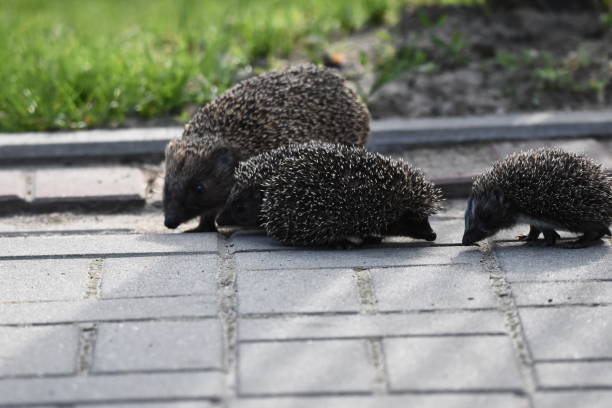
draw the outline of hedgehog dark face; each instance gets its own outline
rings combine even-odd
[[[236,227],[249,228],[255,228],[260,226],[260,220],[261,206],[263,199],[263,193],[260,187],[251,186],[246,188],[242,186],[235,185],[228,198],[223,209],[216,218],[215,223],[218,228]]]
[[[204,150],[184,150],[168,148],[166,154],[166,171],[163,202],[166,227],[174,229],[182,223],[202,214],[221,207],[224,203],[234,182],[233,173],[238,161],[236,154],[229,147],[219,147],[211,152]]]
[[[388,226],[386,235],[392,235],[407,236],[418,239],[424,239],[428,241],[434,241],[437,236],[431,227],[428,217],[420,217],[409,211],[407,211],[401,216],[399,220]]]
[[[469,245],[495,234],[502,229],[508,228],[515,224],[516,218],[510,202],[505,198],[503,193],[500,189],[495,189],[487,194],[476,196],[472,195],[469,200],[465,215],[465,229],[462,241],[462,245]]]

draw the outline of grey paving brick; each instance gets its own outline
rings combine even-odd
[[[49,326],[47,327],[29,327],[25,328],[7,327],[0,327],[0,377],[6,377],[26,375],[69,374],[75,371],[78,346],[79,331],[76,327],[58,326]],[[3,395],[0,391],[0,402]]]
[[[584,304],[599,303],[612,303],[612,281],[573,281],[569,282],[517,282],[512,284],[512,289],[517,305],[539,305],[570,304],[580,303]]]
[[[495,308],[497,304],[497,299],[489,283],[489,276],[481,265],[467,264],[457,264],[453,265],[417,266],[408,267],[376,269],[369,271],[372,277],[378,304],[378,309],[382,311],[422,309],[461,308]]]
[[[537,363],[536,370],[540,386],[545,387],[612,387],[612,362],[608,361],[596,361],[578,362],[569,362]]]
[[[38,256],[115,254],[138,253],[157,253],[161,252],[175,253],[201,251],[217,252],[216,234],[212,233],[205,234],[157,234],[135,235],[136,234],[58,236],[0,237],[0,248],[3,248],[3,252],[0,256]]]
[[[575,408],[579,407],[598,408],[609,408],[612,404],[612,390],[607,391],[569,391],[539,392],[534,395],[535,408]]]
[[[366,343],[360,340],[328,340],[324,341],[314,341],[247,343],[239,344],[239,393],[244,394],[271,394],[370,391],[373,385],[374,371],[368,359]]]
[[[578,252],[557,247],[553,248],[545,247],[527,247],[522,244],[503,244],[495,251],[501,267],[505,271],[508,281],[534,280],[541,281],[551,280],[584,279],[592,278],[599,279],[606,279],[610,278],[612,248],[609,244],[582,249]]]
[[[26,191],[25,178],[21,171],[9,170],[0,170],[0,202],[4,205],[15,201],[19,202],[24,200]]]
[[[123,320],[133,319],[187,317],[205,317],[216,316],[217,310],[217,299],[210,296],[190,296],[186,297],[179,297],[100,300],[92,299],[77,301],[38,302],[34,303],[9,303],[0,305],[0,324],[26,324]]]
[[[301,338],[358,337],[377,337],[403,335],[467,334],[472,333],[504,333],[504,325],[502,317],[498,311],[487,311],[469,312],[445,312],[406,314],[372,315],[316,316],[285,317],[258,319],[243,318],[239,320],[239,335],[241,340],[294,339]]]
[[[105,200],[122,201],[144,200],[145,182],[143,175],[139,169],[126,167],[108,166],[101,167],[61,168],[52,168],[37,170],[34,176],[34,202],[65,201]]]
[[[517,389],[522,387],[520,376],[510,340],[505,336],[465,336],[460,337],[410,338],[385,339],[383,343],[392,390],[454,390],[477,389]]]
[[[0,380],[0,404],[66,403],[66,401],[95,402],[123,401],[132,399],[141,400],[160,398],[164,399],[181,398],[218,398],[223,395],[224,383],[224,375],[217,372],[196,373],[146,374],[81,376],[75,377]]]
[[[101,296],[105,298],[120,297],[163,296],[195,294],[203,294],[215,296],[216,288],[217,255],[188,255],[140,257],[129,257],[109,258],[104,260],[101,273],[103,277],[101,288]]]
[[[469,247],[447,247],[425,246],[416,246],[403,248],[379,248],[356,250],[299,250],[266,252],[240,253],[236,254],[237,267],[243,270],[264,270],[336,267],[369,267],[456,263],[478,263],[480,259],[480,253],[477,249]]]
[[[405,408],[409,407],[430,408],[450,407],[455,408],[527,408],[529,403],[523,398],[511,395],[446,394],[448,395],[415,395],[363,397],[346,396],[309,398],[305,397],[297,398],[250,398],[240,399],[231,404],[231,408],[318,408],[322,407],[337,408]]]
[[[0,261],[0,302],[46,301],[51,300],[58,300],[79,299],[84,297],[89,279],[88,274],[89,259],[51,259],[43,260]]]
[[[532,354],[535,359],[568,359],[612,357],[612,316],[612,307],[574,307],[546,308],[520,308],[519,312]]]
[[[453,145],[452,148],[413,148],[392,154],[399,157],[416,167],[423,169],[429,178],[447,178],[451,175],[458,177],[478,174],[490,166],[493,162],[499,158],[497,152],[493,150],[490,144],[472,144],[468,145]]]
[[[238,273],[238,279],[239,307],[240,313],[287,313],[294,312],[359,311],[359,296],[353,270],[349,269],[324,269],[320,270],[287,270],[265,271],[242,271]]]
[[[94,358],[94,371],[101,372],[142,371],[161,369],[191,369],[222,368],[222,362],[221,356],[222,350],[220,321],[211,319],[200,321],[172,322],[144,322],[105,324],[99,325]]]

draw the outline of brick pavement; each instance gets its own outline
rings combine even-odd
[[[259,235],[237,235],[228,240],[213,234],[146,234],[100,230],[46,233],[44,224],[30,225],[30,232],[0,234],[0,407],[248,407],[503,407],[608,407],[612,405],[612,297],[611,293],[612,247],[609,239],[601,246],[575,251],[552,248],[528,248],[511,240],[516,230],[500,234],[501,241],[474,247],[458,246],[463,202],[450,201],[447,210],[431,221],[447,237],[434,245],[397,238],[377,247],[346,251],[316,250],[282,247]]]

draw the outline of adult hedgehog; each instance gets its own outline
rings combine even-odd
[[[165,227],[174,228],[195,217],[200,216],[200,224],[192,231],[213,231],[215,214],[223,205],[234,182],[234,170],[238,163],[254,155],[285,145],[316,140],[351,145],[365,146],[368,137],[370,116],[366,107],[341,76],[329,69],[306,64],[264,74],[241,82],[212,102],[200,108],[186,126],[182,136],[171,141],[166,149],[164,199]]]

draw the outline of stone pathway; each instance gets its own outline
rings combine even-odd
[[[609,238],[603,245],[582,250],[526,247],[510,239],[525,228],[500,233],[499,240],[476,247],[459,247],[464,202],[450,200],[445,211],[431,221],[440,238],[435,245],[395,238],[377,247],[346,251],[316,250],[282,247],[259,235],[237,235],[228,240],[214,234],[144,234],[130,228],[130,218],[123,218],[123,231],[110,224],[66,219],[61,229],[45,223],[43,218],[16,223],[17,227],[7,230],[5,218],[0,226],[0,300],[0,407],[287,407],[526,407],[543,408],[608,407],[612,405],[612,247]]]

